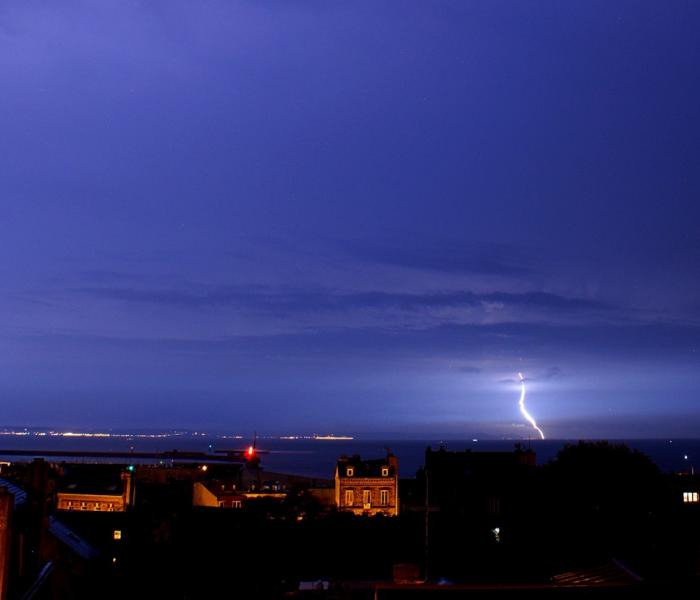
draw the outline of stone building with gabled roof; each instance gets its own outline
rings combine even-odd
[[[337,462],[335,477],[335,499],[338,510],[352,512],[357,515],[367,515],[371,516],[381,514],[388,516],[396,516],[399,510],[398,469],[398,458],[389,452],[385,459],[362,460],[358,454],[351,457],[341,456]]]

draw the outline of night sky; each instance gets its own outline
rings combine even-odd
[[[518,410],[518,370],[528,379],[528,407],[549,437],[696,436],[700,428],[700,3],[694,1],[343,1],[5,1],[0,7],[0,424],[95,428],[203,427],[219,431],[309,432],[519,436],[531,435]]]

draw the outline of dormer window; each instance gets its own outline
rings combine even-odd
[[[347,467],[346,471],[346,475],[347,477],[351,477],[354,476],[354,468],[352,467]]]
[[[389,468],[385,466],[386,467],[382,467],[381,471],[381,475],[386,478],[389,474]]]

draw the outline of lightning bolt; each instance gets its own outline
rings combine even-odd
[[[545,438],[543,431],[539,428],[534,418],[530,415],[525,407],[525,401],[526,391],[524,378],[522,373],[518,373],[520,381],[521,387],[521,392],[519,402],[519,408],[522,414],[525,418],[539,434],[542,440],[546,439]]]

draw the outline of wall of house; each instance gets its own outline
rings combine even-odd
[[[14,502],[14,497],[4,488],[0,488],[0,600],[7,598],[7,594],[11,546],[11,520]]]
[[[361,477],[340,477],[336,477],[336,504],[339,510],[351,511],[356,514],[367,514],[371,515],[382,513],[392,516],[398,515],[398,481],[396,477],[365,478]],[[353,490],[353,505],[346,505],[346,490]],[[369,491],[370,498],[369,507],[364,504],[364,491]],[[381,490],[386,490],[387,501],[384,506],[381,502]]]
[[[91,494],[68,493],[60,492],[57,495],[57,510],[73,510],[77,511],[84,510],[90,511],[117,512],[123,512],[125,509],[125,500],[123,495]]]
[[[193,489],[193,505],[196,506],[215,507],[219,507],[218,500],[216,496],[203,484],[199,482],[195,482]]]

